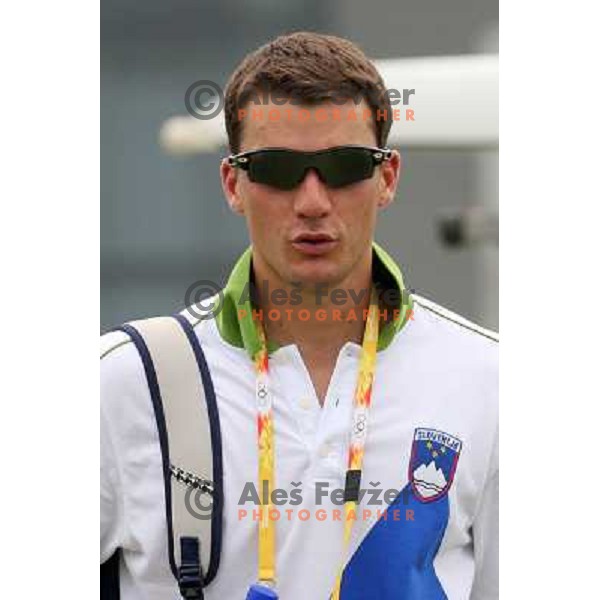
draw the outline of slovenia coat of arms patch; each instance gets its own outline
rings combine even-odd
[[[446,495],[452,483],[463,443],[456,437],[438,430],[426,428],[417,428],[414,433],[409,470],[409,478],[414,493],[421,502],[432,502]]]

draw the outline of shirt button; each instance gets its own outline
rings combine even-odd
[[[312,399],[308,398],[303,398],[301,401],[301,405],[302,409],[307,410],[308,410],[312,407],[313,403]]]
[[[330,455],[331,451],[331,447],[327,444],[323,444],[319,451],[319,456],[322,458],[326,458]]]

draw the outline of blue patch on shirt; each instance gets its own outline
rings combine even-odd
[[[410,483],[402,491],[387,510],[387,520],[382,516],[368,533],[344,570],[341,591],[341,600],[363,600],[370,598],[381,600],[448,600],[435,572],[433,564],[447,526],[449,514],[449,501],[446,493],[434,501],[424,502],[416,496]],[[407,510],[412,512],[412,520],[407,520]],[[395,510],[400,511],[394,515]]]

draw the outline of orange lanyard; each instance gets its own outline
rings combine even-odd
[[[269,364],[266,337],[262,323],[256,322],[259,341],[259,349],[254,358],[256,374],[256,398],[258,410],[258,429],[259,481],[261,491],[267,484],[268,497],[263,499],[259,521],[258,550],[258,581],[271,587],[275,586],[275,557],[276,553],[275,534],[275,521],[269,518],[272,509],[270,496],[275,487],[273,404],[268,378]],[[379,326],[379,314],[377,296],[373,289],[362,344],[357,382],[354,394],[354,411],[346,474],[345,495],[344,554],[347,551],[354,521],[362,468],[375,369]],[[338,600],[343,569],[343,561],[331,596],[332,600]]]

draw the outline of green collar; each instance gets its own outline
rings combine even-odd
[[[246,349],[252,359],[259,348],[259,342],[255,324],[252,318],[252,308],[249,295],[251,275],[251,264],[252,252],[250,246],[238,260],[231,273],[224,291],[223,300],[223,306],[216,318],[219,331],[224,340],[234,346]],[[405,324],[409,317],[412,306],[412,300],[404,285],[400,269],[388,253],[373,241],[373,280],[385,289],[397,289],[400,293],[400,298],[407,301],[401,302],[399,318],[388,323],[381,329],[378,342],[378,352],[388,347],[395,335]],[[269,352],[273,351],[278,347],[274,344],[269,342]]]

